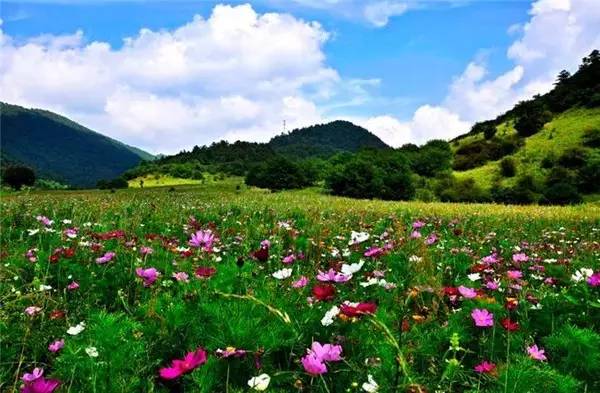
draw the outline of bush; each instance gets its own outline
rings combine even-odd
[[[492,188],[492,198],[495,202],[509,204],[530,204],[536,202],[538,199],[538,194],[539,188],[531,176],[527,175],[518,179],[516,185],[512,187],[504,187],[497,185]]]
[[[448,170],[451,166],[452,158],[452,151],[448,142],[439,140],[432,140],[423,146],[416,152],[409,154],[411,163],[411,167],[413,171],[422,176],[429,177],[434,177],[437,173]]]
[[[128,188],[128,184],[127,180],[123,177],[119,177],[111,180],[101,180],[97,182],[97,188],[100,189],[121,189]]]
[[[583,138],[583,144],[588,147],[593,148],[600,148],[600,129],[589,129],[585,131]]]
[[[281,156],[277,156],[257,165],[249,171],[245,178],[246,185],[266,188],[275,191],[300,188],[310,185],[312,183],[302,172],[299,166],[291,161]]]
[[[462,180],[458,180],[454,178],[450,178],[449,180],[438,183],[437,189],[440,200],[446,202],[482,202],[486,201],[490,198],[481,187],[479,187],[473,178],[467,178]]]
[[[2,173],[2,182],[19,191],[23,186],[34,186],[36,178],[35,173],[31,168],[23,166],[8,166]]]
[[[576,187],[568,183],[564,182],[562,183],[558,183],[551,186],[544,192],[545,203],[562,205],[582,203],[582,197],[578,192]]]
[[[585,192],[589,192],[591,193],[600,191],[600,155],[596,154],[586,162],[586,163],[579,171],[580,189]]]
[[[514,125],[517,132],[521,137],[527,137],[535,134],[541,130],[546,122],[550,120],[551,115],[546,111],[541,103],[537,100],[531,100],[533,101],[520,102],[515,108],[515,112],[519,114]]]
[[[568,168],[580,168],[585,164],[588,157],[588,154],[586,150],[582,148],[577,147],[568,150],[563,153],[559,158],[558,163],[562,166]]]
[[[510,157],[506,157],[500,161],[500,171],[503,177],[514,177],[516,173],[516,165],[514,159]]]

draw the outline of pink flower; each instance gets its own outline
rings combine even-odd
[[[282,262],[285,264],[289,264],[293,263],[296,259],[295,255],[293,254],[291,254],[283,258]]]
[[[189,275],[185,272],[175,272],[177,273],[173,273],[172,276],[176,281],[181,282],[185,282],[185,283],[189,282]]]
[[[421,238],[422,235],[421,234],[418,230],[414,230],[411,234],[410,238],[415,239]]]
[[[33,369],[32,373],[26,373],[22,376],[22,380],[26,383],[29,383],[34,381],[37,379],[42,377],[45,371],[41,368],[37,368],[37,367]]]
[[[475,323],[475,326],[480,327],[489,327],[493,326],[494,322],[492,313],[485,309],[474,309],[471,314],[472,317]]]
[[[225,349],[217,349],[215,352],[218,357],[223,358],[235,357],[238,358],[242,357],[246,355],[247,351],[242,349],[238,349],[234,347],[228,347]]]
[[[496,368],[496,364],[487,361],[483,361],[483,362],[479,364],[474,367],[475,372],[480,373],[490,374],[494,372]]]
[[[425,243],[427,245],[432,245],[437,242],[438,238],[436,234],[434,233],[432,233],[426,238]]]
[[[465,298],[470,299],[474,298],[477,296],[477,292],[474,289],[463,286],[459,286],[458,289],[459,293]]]
[[[214,234],[209,230],[205,230],[203,231],[198,231],[194,234],[192,234],[191,238],[188,243],[191,247],[201,248],[205,251],[210,252],[212,251],[213,245],[215,238]]]
[[[413,221],[412,228],[415,229],[419,229],[425,226],[425,223],[423,221],[419,220],[418,220],[414,222]]]
[[[72,291],[77,290],[80,286],[78,282],[74,281],[67,286],[68,291],[69,290]]]
[[[545,349],[538,348],[538,346],[534,344],[533,346],[527,347],[527,351],[530,357],[531,358],[535,360],[542,361],[543,361],[547,360],[547,358],[544,353],[545,353]]]
[[[34,249],[30,249],[26,252],[25,256],[29,261],[33,263],[37,262],[38,259],[36,254],[38,250]]]
[[[595,287],[599,287],[600,285],[600,272],[596,272],[587,279],[587,282],[590,286]]]
[[[310,353],[301,358],[301,362],[306,372],[314,376],[323,374],[327,372],[327,368],[324,362],[313,353]]]
[[[514,254],[512,257],[513,262],[519,263],[523,262],[527,262],[529,259],[529,257],[524,253],[516,253],[518,254]]]
[[[364,256],[366,257],[370,257],[377,258],[382,255],[383,255],[385,250],[382,248],[374,246],[372,246],[364,252]]]
[[[62,340],[57,340],[48,345],[48,350],[51,352],[55,353],[62,349],[64,346],[64,339],[60,339]]]
[[[38,222],[42,223],[45,226],[51,226],[53,223],[53,221],[48,218],[48,217],[40,215],[39,214],[36,218]]]
[[[347,275],[345,275],[342,273],[337,272],[333,269],[328,269],[330,270],[326,273],[321,271],[320,270],[316,278],[320,281],[323,282],[328,282],[330,281],[339,283],[341,282],[345,282],[351,279],[352,275],[351,274]]]
[[[340,345],[330,344],[322,344],[316,341],[312,343],[312,344],[310,353],[314,354],[317,358],[323,361],[328,362],[332,362],[341,361],[342,348]]]
[[[144,268],[137,268],[136,271],[136,275],[144,280],[143,284],[146,288],[147,287],[151,286],[157,279],[159,274],[157,270],[156,269],[152,267],[153,268],[142,269]]]
[[[63,232],[65,236],[71,239],[77,238],[78,230],[77,228],[68,228],[63,231]]]
[[[106,252],[102,257],[96,258],[96,263],[99,264],[104,264],[111,261],[116,256],[116,252],[112,252],[108,251],[110,252]]]
[[[507,277],[512,280],[514,280],[521,279],[523,275],[521,271],[517,270],[510,270],[508,271],[507,272]]]
[[[269,249],[271,246],[271,244],[269,240],[265,239],[266,240],[261,241],[260,245],[262,249],[263,248]]]
[[[60,381],[53,379],[46,379],[43,377],[39,377],[33,381],[25,384],[21,389],[21,393],[51,393],[55,391],[58,387],[60,385]]]
[[[170,367],[161,368],[159,371],[160,377],[167,380],[178,378],[180,376],[193,370],[207,361],[207,355],[205,350],[199,347],[196,351],[187,353],[183,359],[177,359],[173,360]]]
[[[489,265],[494,264],[498,262],[498,255],[495,253],[492,254],[487,256],[481,259],[481,262],[486,265]]]
[[[499,284],[497,282],[493,281],[490,280],[485,283],[486,288],[490,290],[497,290],[499,288]]]
[[[154,250],[150,247],[145,246],[141,246],[139,250],[140,254],[143,256],[145,256],[153,253]]]
[[[294,288],[301,288],[305,287],[308,283],[309,281],[307,277],[303,276],[301,276],[298,280],[292,283],[291,286]]]
[[[42,309],[40,307],[36,306],[30,306],[26,308],[24,312],[26,314],[30,316],[34,316],[40,312],[41,312]]]

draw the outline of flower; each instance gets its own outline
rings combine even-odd
[[[345,275],[350,276],[355,273],[356,273],[361,270],[365,262],[361,259],[358,263],[348,264],[343,264],[341,268],[341,272]]]
[[[25,384],[21,389],[21,393],[51,393],[55,391],[58,387],[60,385],[60,381],[55,379],[47,379],[43,377],[39,377],[33,381]]]
[[[30,316],[34,316],[39,313],[40,313],[42,309],[40,307],[36,306],[30,306],[26,308],[24,312],[28,315]]]
[[[329,284],[318,284],[313,287],[312,292],[316,299],[323,301],[330,300],[331,300],[335,297],[336,291],[335,287],[333,285]]]
[[[273,273],[272,276],[277,279],[282,280],[290,277],[292,273],[292,269],[290,268],[284,268]]]
[[[470,299],[474,298],[477,296],[477,292],[474,289],[463,286],[459,286],[458,288],[458,292],[465,298]]]
[[[215,237],[213,233],[209,230],[201,230],[192,235],[191,238],[187,243],[192,247],[198,248],[202,248],[204,251],[211,252],[213,248],[213,242],[215,241]]]
[[[384,249],[380,247],[372,246],[364,252],[364,256],[366,257],[370,257],[377,258],[382,255],[384,254]]]
[[[356,245],[368,240],[370,236],[369,233],[365,232],[360,232],[352,231],[350,237],[350,239],[348,243],[349,246],[354,245]]]
[[[60,339],[62,340],[56,340],[50,344],[49,343],[48,350],[51,352],[55,353],[61,350],[64,346],[64,339]]]
[[[516,253],[518,254],[514,254],[512,257],[513,262],[519,263],[523,262],[527,262],[529,259],[529,257],[524,253]]]
[[[52,225],[54,221],[49,219],[48,217],[42,215],[38,215],[36,218],[37,221],[41,223],[45,226],[47,226],[47,227]]]
[[[493,254],[483,257],[481,260],[482,263],[489,266],[490,265],[497,263],[499,259],[497,254],[495,253],[491,253]]]
[[[334,323],[333,322],[335,317],[339,314],[340,310],[337,306],[333,306],[331,309],[326,312],[324,316],[321,320],[321,324],[324,326],[329,326]]]
[[[234,347],[226,347],[226,349],[225,350],[221,349],[217,349],[215,352],[218,357],[222,358],[237,357],[237,358],[245,356],[247,351],[242,349],[237,349]]]
[[[156,269],[152,267],[153,268],[146,268],[148,269],[141,268],[137,268],[136,271],[136,275],[141,278],[143,279],[143,284],[146,288],[147,287],[151,286],[157,279],[159,274],[157,270]]]
[[[185,272],[177,272],[172,274],[172,278],[179,282],[189,282],[189,275]]]
[[[67,286],[68,291],[69,290],[72,291],[78,289],[80,286],[78,282],[74,281]]]
[[[432,245],[437,242],[438,238],[436,234],[434,233],[432,233],[426,238],[425,243],[427,245]]]
[[[44,370],[41,368],[37,368],[37,367],[33,369],[32,373],[26,373],[22,376],[22,380],[26,383],[32,382],[39,378],[43,376]]]
[[[590,277],[594,274],[593,270],[588,268],[582,268],[577,271],[571,277],[573,281],[578,282],[585,280]]]
[[[412,223],[412,228],[414,229],[418,229],[422,228],[426,225],[425,222],[421,221],[422,220],[418,220]]]
[[[301,276],[298,280],[293,282],[291,285],[294,288],[301,288],[305,287],[308,283],[309,281],[307,277],[303,276]]]
[[[248,386],[255,390],[259,391],[263,391],[267,389],[270,382],[270,375],[264,373],[258,376],[254,377],[253,377],[249,380],[248,381]]]
[[[345,282],[351,279],[353,275],[346,275],[342,273],[337,272],[333,269],[329,269],[329,271],[325,273],[326,272],[319,271],[319,272],[316,278],[320,281],[325,282]]]
[[[374,393],[378,391],[379,390],[379,386],[376,382],[371,374],[368,374],[367,382],[363,383],[362,385],[362,389],[367,392],[370,393]]]
[[[71,326],[67,331],[67,334],[75,336],[76,335],[80,334],[85,328],[85,322],[81,321],[83,322],[81,322],[75,326]]]
[[[520,326],[519,326],[518,322],[515,322],[513,321],[509,318],[505,318],[501,320],[501,324],[504,328],[505,329],[510,332],[518,330]]]
[[[147,255],[152,254],[154,250],[150,247],[146,246],[141,246],[139,250],[140,254],[143,256]]]
[[[290,254],[283,258],[282,261],[285,264],[291,264],[296,260],[296,256],[294,254]]]
[[[477,281],[481,279],[481,274],[479,273],[474,273],[467,275],[467,276],[470,281]]]
[[[411,234],[410,238],[415,239],[421,238],[422,235],[421,234],[418,230],[414,230]]]
[[[77,237],[78,232],[77,228],[68,228],[63,231],[63,232],[67,238],[73,239]]]
[[[164,379],[169,380],[177,378],[180,376],[193,370],[207,361],[207,354],[205,350],[199,347],[196,351],[187,353],[183,359],[177,359],[173,360],[170,367],[160,368],[159,373],[160,377]]]
[[[545,349],[538,348],[538,346],[534,344],[533,346],[527,347],[527,354],[528,352],[530,358],[535,359],[533,360],[543,361],[547,360],[547,358],[544,353],[545,353]]]
[[[486,288],[490,290],[497,290],[499,287],[499,283],[495,281],[490,280],[485,283]]]
[[[102,257],[96,258],[96,263],[99,264],[104,264],[111,261],[116,255],[116,253],[112,252],[106,252]]]
[[[370,302],[354,304],[346,302],[340,305],[340,309],[341,313],[348,317],[357,317],[366,314],[374,314],[377,309],[377,305],[374,303],[370,303]]]
[[[510,270],[508,271],[507,272],[507,277],[512,280],[514,280],[521,279],[523,275],[521,271],[517,270]]]
[[[195,271],[195,275],[197,278],[206,279],[211,277],[217,272],[216,268],[212,267],[200,266],[202,267],[198,267]]]
[[[587,279],[587,282],[590,286],[595,287],[599,287],[600,285],[600,272],[597,272],[593,274]]]
[[[475,323],[475,326],[480,327],[492,327],[494,322],[493,318],[493,314],[488,311],[489,310],[483,309],[474,309],[471,314],[472,317]]]
[[[483,373],[487,374],[491,374],[495,372],[496,366],[495,364],[487,361],[484,361],[474,367],[475,372],[482,374]]]
[[[251,253],[252,257],[256,259],[261,262],[266,262],[269,258],[270,241],[268,240],[262,240],[260,249]]]
[[[306,372],[314,376],[323,374],[327,372],[327,368],[324,362],[320,359],[313,353],[310,353],[301,358],[301,362]]]
[[[86,349],[85,347],[85,352],[91,357],[98,357],[99,355],[99,354],[96,347],[87,347]]]
[[[340,345],[330,344],[322,344],[316,341],[311,344],[311,351],[315,356],[323,361],[329,362],[342,361],[341,354],[343,349]]]

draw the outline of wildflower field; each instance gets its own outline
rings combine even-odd
[[[555,207],[404,203],[352,200],[321,195],[315,190],[274,193],[240,187],[228,181],[219,184],[117,191],[61,191],[3,196],[1,201],[0,336],[0,391],[35,393],[68,392],[479,392],[600,392],[600,210],[597,206]]]

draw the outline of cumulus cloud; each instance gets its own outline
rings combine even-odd
[[[366,19],[376,27],[382,27],[388,24],[390,17],[401,15],[408,9],[408,5],[402,2],[392,1],[384,0],[386,1],[379,1],[367,4],[364,9],[364,15]]]
[[[136,36],[125,39],[122,47],[117,49],[104,42],[86,42],[83,32],[60,36],[46,35],[19,42],[0,31],[0,100],[26,106],[46,108],[60,112],[123,141],[154,151],[173,152],[198,144],[203,144],[222,138],[264,140],[281,131],[281,120],[286,119],[290,127],[306,126],[320,119],[319,111],[309,97],[329,89],[340,81],[337,72],[327,66],[322,48],[329,36],[318,23],[305,22],[288,14],[273,13],[257,14],[250,5],[231,6],[217,5],[207,19],[197,16],[190,22],[172,31],[142,29]]]

